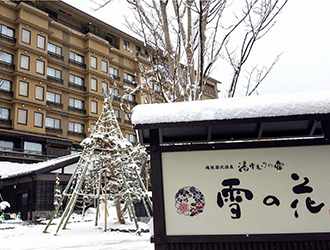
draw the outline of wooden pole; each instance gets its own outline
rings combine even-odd
[[[105,223],[104,230],[106,233],[107,229],[107,185],[106,170],[104,173],[104,180],[105,194],[104,198],[105,210]]]

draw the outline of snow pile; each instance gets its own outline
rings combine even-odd
[[[178,122],[204,121],[211,120],[220,120],[250,118],[283,116],[313,114],[323,114],[330,113],[330,91],[323,91],[320,92],[268,95],[248,97],[242,97],[223,99],[207,100],[191,102],[186,102],[159,104],[139,105],[135,107],[131,118],[134,125],[139,124],[167,123]]]
[[[107,201],[107,231],[136,232],[136,227],[133,221],[130,221],[128,213],[125,214],[124,218],[127,222],[124,224],[120,224],[118,221],[116,207],[114,201]],[[84,217],[82,214],[73,213],[70,218],[70,221],[67,227],[70,229],[72,224],[75,223],[93,222],[93,225],[88,224],[82,225],[88,227],[92,232],[95,226],[94,222],[97,210],[96,208],[91,207],[86,210]],[[99,207],[98,220],[98,225],[95,227],[101,231],[98,232],[103,232],[105,222],[104,218],[105,214],[105,204],[106,203],[102,202]],[[149,228],[148,224],[142,222],[138,222],[141,232],[149,232]],[[61,218],[57,218],[52,221],[51,223],[58,224]],[[51,225],[49,229],[55,229],[55,224],[53,228]],[[49,230],[50,233],[55,233],[55,231]],[[43,222],[47,223],[49,220]],[[61,232],[59,235],[63,234]]]
[[[10,204],[8,202],[4,201],[2,202],[0,202],[0,211],[5,210],[7,207],[10,208]]]
[[[81,153],[76,153],[78,154],[74,154],[61,157],[43,162],[30,164],[6,162],[0,162],[1,165],[0,170],[0,177],[1,179],[8,178],[23,174],[27,174],[33,171],[39,170],[44,168],[49,167],[62,161],[68,160],[75,157]]]

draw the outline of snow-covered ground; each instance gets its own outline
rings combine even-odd
[[[76,249],[83,250],[109,249],[118,250],[150,250],[155,247],[150,242],[150,233],[143,233],[139,236],[134,233],[127,233],[116,231],[112,231],[109,229],[106,233],[104,230],[104,218],[101,216],[99,225],[95,228],[94,223],[95,214],[90,213],[82,220],[80,215],[73,214],[72,218],[65,231],[61,229],[56,236],[54,234],[56,230],[56,225],[51,225],[48,230],[48,233],[43,233],[46,225],[34,225],[26,223],[0,223],[0,249],[3,250],[46,250],[68,249],[72,250]],[[114,217],[114,210],[111,208],[108,220],[108,228],[124,230],[135,229],[134,223],[130,222],[126,225],[118,225]],[[140,223],[140,228],[144,230],[148,230],[148,225],[144,223]],[[58,219],[54,219],[54,224],[58,222]]]
[[[142,233],[140,237],[132,233],[110,232],[105,232],[99,227],[94,227],[92,222],[83,222],[81,223],[71,223],[66,231],[62,231],[56,236],[52,233],[43,234],[44,225],[6,225],[6,227],[16,227],[12,229],[1,230],[4,225],[0,225],[0,249],[5,250],[37,250],[42,249],[46,250],[69,249],[89,250],[100,249],[129,250],[149,250],[153,249],[153,244],[150,243],[150,233]]]

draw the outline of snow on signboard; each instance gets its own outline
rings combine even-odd
[[[135,107],[131,118],[134,125],[139,124],[169,123],[174,122],[183,122],[232,119],[267,117],[314,114],[323,114],[330,113],[330,91],[324,91],[320,92],[311,92],[305,93],[283,94],[258,96],[248,97],[242,97],[223,99],[206,100],[191,102],[184,102],[160,104],[139,105]]]

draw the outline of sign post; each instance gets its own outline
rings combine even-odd
[[[156,250],[180,249],[191,250],[227,249],[236,250],[254,249],[263,250],[269,249],[284,250],[296,249],[313,250],[330,250],[330,112],[318,114],[314,104],[312,113],[300,114],[262,116],[245,118],[221,119],[190,121],[168,121],[168,115],[159,123],[156,118],[149,124],[142,115],[149,111],[148,107],[139,109],[140,114],[132,113],[143,121],[134,123],[141,143],[148,147],[151,157],[151,176],[154,213],[154,234],[151,238]],[[166,110],[166,106],[156,106],[159,113]]]

